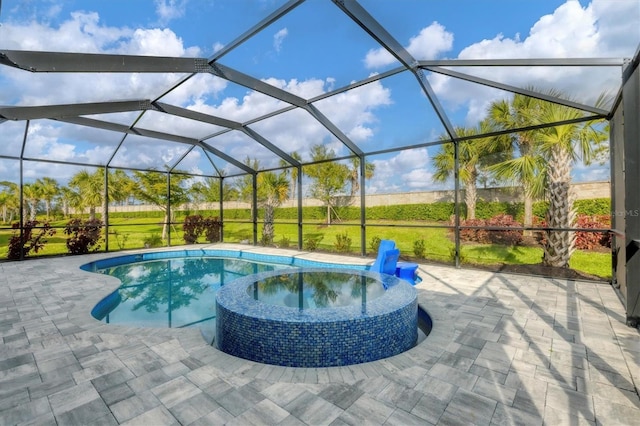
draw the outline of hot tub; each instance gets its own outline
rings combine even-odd
[[[217,323],[216,341],[219,349],[232,355],[263,363],[296,367],[319,367],[338,366],[369,362],[398,354],[415,346],[417,339],[417,292],[409,283],[396,277],[362,270],[319,268],[304,268],[296,271],[289,270],[271,271],[238,279],[219,290],[216,297]]]

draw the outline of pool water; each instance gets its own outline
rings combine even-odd
[[[91,314],[98,319],[110,324],[176,328],[197,326],[203,328],[215,323],[216,308],[215,293],[224,285],[238,278],[262,272],[293,267],[289,265],[259,262],[242,259],[203,256],[201,257],[187,257],[165,258],[121,264],[104,268],[97,268],[92,271],[117,277],[122,283],[121,287],[95,307]]]
[[[247,293],[255,300],[272,305],[296,308],[300,310],[329,308],[360,305],[366,305],[366,301],[372,301],[384,294],[385,289],[379,280],[365,276],[356,275],[352,273],[331,271],[321,274],[306,272],[291,272],[265,278],[255,282],[247,288]]]

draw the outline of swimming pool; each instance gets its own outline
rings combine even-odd
[[[208,337],[215,320],[215,294],[221,287],[238,278],[263,272],[289,268],[314,267],[344,268],[349,265],[338,265],[284,256],[258,254],[229,250],[178,250],[119,256],[82,265],[83,270],[114,276],[123,283],[119,289],[108,295],[93,308],[92,315],[97,319],[110,324],[173,328],[188,327],[200,327]],[[350,265],[355,269],[366,269],[366,267]]]
[[[153,252],[109,258],[82,265],[83,270],[110,275],[119,278],[122,284],[117,290],[103,298],[91,311],[93,317],[106,323],[140,327],[199,328],[205,340],[228,353],[261,362],[293,366],[314,366],[347,365],[375,360],[402,352],[415,345],[418,326],[424,336],[430,334],[431,318],[418,307],[415,288],[404,280],[370,271],[368,265],[336,264],[285,256],[230,250],[203,249]],[[273,351],[253,357],[250,346],[244,354],[229,351],[229,342],[240,341],[232,333],[224,332],[225,345],[221,345],[221,316],[232,317],[236,308],[247,301],[236,293],[236,284],[242,287],[242,296],[253,297],[250,316],[241,315],[242,325],[239,334],[258,326],[251,315],[268,311],[272,322],[258,341],[273,341],[277,346],[285,342],[295,342],[288,354],[299,355],[298,359],[282,361]],[[311,282],[311,286],[296,295],[271,291],[283,285],[273,285],[275,280],[281,284],[284,276],[290,281]],[[347,352],[333,349],[323,353],[320,360],[308,358],[307,353],[316,352],[321,347],[347,347]],[[274,324],[303,324],[300,330],[269,327]],[[220,304],[221,296],[227,288],[232,296]],[[325,285],[339,275],[342,282]],[[298,340],[290,338],[298,332]]]

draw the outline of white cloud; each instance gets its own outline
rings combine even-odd
[[[442,188],[442,185],[434,183],[433,178],[433,173],[429,167],[430,161],[429,151],[425,148],[421,148],[411,150],[401,151],[389,158],[377,159],[371,162],[375,165],[374,177],[367,182],[367,192],[376,193],[386,193],[399,190],[406,191],[416,191],[438,189]]]
[[[640,4],[635,0],[619,0],[614,2],[601,0],[596,0],[584,7],[576,0],[568,0],[553,12],[540,18],[532,27],[528,35],[523,39],[519,36],[512,39],[498,33],[493,39],[485,39],[464,48],[459,55],[460,59],[545,58],[570,58],[632,56],[635,51],[640,34]],[[616,67],[559,67],[487,67],[463,69],[456,67],[457,71],[520,87],[532,86],[542,90],[552,87],[565,93],[572,99],[584,103],[593,103],[602,91],[615,91],[620,83],[620,69]],[[440,75],[433,74],[428,77],[436,93],[450,111],[467,109],[466,125],[473,125],[484,116],[484,110],[491,101],[508,96],[504,92]],[[621,32],[618,27],[626,29]]]
[[[453,42],[453,34],[447,31],[442,25],[434,21],[431,25],[422,29],[419,34],[411,38],[406,48],[411,55],[417,60],[435,59],[438,55],[451,49]],[[396,60],[385,48],[371,49],[367,54],[364,61],[367,68],[377,68],[394,63]]]
[[[287,28],[283,28],[276,33],[273,38],[273,45],[276,52],[280,52],[284,39],[288,36],[288,30]]]
[[[637,47],[640,5],[636,0],[595,0],[584,8],[576,0],[569,0],[550,14],[540,18],[526,35],[512,38],[501,35],[469,45],[458,54],[460,58],[503,58],[614,56],[631,56]],[[199,47],[189,46],[171,29],[114,27],[102,24],[98,13],[76,12],[58,26],[36,21],[24,23],[5,22],[0,28],[1,47],[9,49],[93,52],[193,57],[203,55]],[[175,74],[110,74],[34,74],[0,66],[0,104],[33,105],[112,100],[115,93],[118,98],[150,98],[169,88],[184,76]],[[288,105],[258,92],[228,95],[229,82],[207,74],[198,74],[181,85],[161,101],[243,122]],[[351,139],[362,147],[374,143],[378,128],[376,109],[393,104],[392,92],[381,82],[369,84],[314,104]],[[61,129],[41,126],[37,137],[30,138],[28,148],[39,156],[77,161],[101,162],[108,158],[113,145],[82,145],[76,141],[96,141],[113,135],[116,141],[120,135],[73,126]],[[305,155],[313,144],[322,143],[335,149],[339,156],[348,152],[328,131],[304,111],[297,110],[251,125],[257,131],[286,152],[297,151]],[[552,84],[587,99],[599,95],[592,82],[602,80],[601,70],[533,68],[503,69],[493,67],[489,70],[468,69],[467,72],[515,85]],[[401,152],[384,160],[376,160],[375,178],[367,184],[367,192],[384,192],[399,188],[417,190],[434,188],[427,149]],[[428,79],[447,110],[466,113],[468,125],[476,125],[489,103],[503,92],[437,75],[430,75]],[[410,38],[405,48],[418,60],[438,58],[452,49],[453,35],[435,21]],[[176,160],[180,154],[169,143],[152,143],[127,144],[118,155],[120,164],[138,167],[157,167],[165,161]],[[304,98],[311,98],[332,89],[335,80],[328,75],[325,79],[266,79],[268,83]],[[231,143],[240,139],[239,135],[229,134],[227,138],[215,139],[216,146],[238,159],[260,156],[263,164],[276,165],[278,159],[264,149],[253,149],[257,143]],[[187,1],[156,1],[158,18],[166,22],[182,16]],[[191,136],[192,126],[187,127],[184,121],[163,116],[154,129]],[[366,67],[377,68],[394,63],[394,58],[381,48],[369,52],[364,60]],[[6,149],[20,147],[24,127],[0,125],[9,143]],[[198,171],[201,155],[189,155],[180,167]],[[273,47],[279,52],[288,33],[287,27],[273,35]],[[620,70],[616,69],[603,80],[614,87],[619,84]],[[217,42],[210,47],[217,52],[222,46]],[[39,171],[47,175],[47,166]]]
[[[174,19],[183,17],[185,13],[186,9],[187,0],[154,0],[156,7],[156,13],[158,16],[159,20],[162,25],[166,25],[170,21]]]
[[[70,52],[97,53],[111,48],[132,35],[134,31],[128,28],[107,27],[99,25],[99,17],[97,13],[73,12],[71,18],[61,23],[57,28],[45,23],[31,21],[23,24],[7,22],[0,26],[0,37],[4,49],[27,50],[39,50]]]

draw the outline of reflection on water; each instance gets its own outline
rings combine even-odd
[[[304,309],[327,308],[362,305],[362,311],[366,310],[366,302],[381,296],[385,291],[382,283],[378,280],[352,272],[314,271],[312,272],[295,272],[273,276],[256,282],[247,288],[247,292],[256,300],[269,304]]]
[[[104,318],[98,318],[108,323],[152,327],[167,327],[174,328],[208,324],[215,319],[215,294],[219,288],[237,278],[253,274],[290,267],[285,265],[266,264],[237,259],[226,259],[206,257],[161,259],[115,266],[96,271],[119,278],[122,284],[118,291],[118,298],[114,297],[114,306],[106,307]]]

